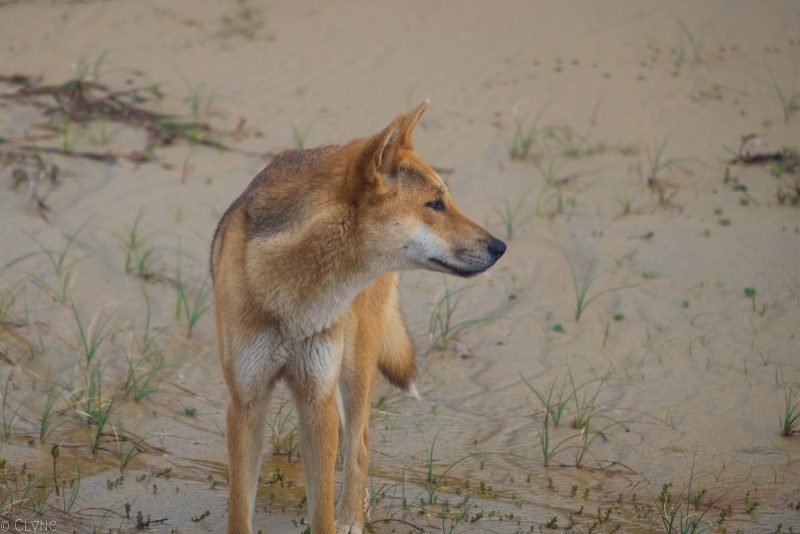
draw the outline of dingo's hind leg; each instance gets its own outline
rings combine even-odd
[[[227,415],[227,446],[229,458],[229,487],[228,534],[248,534],[252,531],[251,527],[259,475],[268,397],[268,392],[247,403],[238,402],[234,397],[229,403]]]

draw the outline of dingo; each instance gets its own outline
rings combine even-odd
[[[398,270],[420,268],[468,277],[485,271],[503,255],[507,246],[458,211],[439,175],[416,155],[410,141],[411,133],[430,103],[426,100],[413,113],[399,116],[378,134],[339,146],[285,152],[274,158],[225,212],[215,232],[211,254],[216,321],[222,367],[231,397],[227,414],[227,444],[229,459],[228,534],[250,534],[255,502],[268,398],[277,379],[285,379],[297,406],[309,514],[314,533],[362,532],[368,459],[368,422],[375,370],[379,369],[391,383],[413,393],[416,368],[412,346],[402,319],[397,296]],[[341,420],[341,455],[344,474],[343,489],[334,515],[334,476]]]

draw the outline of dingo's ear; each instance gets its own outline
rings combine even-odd
[[[390,165],[397,145],[398,129],[403,122],[404,117],[400,114],[393,122],[371,139],[365,151],[365,156],[372,155],[372,168],[373,172],[385,171]]]
[[[410,149],[412,146],[410,140],[411,134],[425,111],[427,110],[430,105],[430,100],[425,99],[418,107],[415,111],[405,116],[405,119],[399,133],[399,144]]]
[[[345,182],[345,194],[352,198],[356,198],[366,185],[377,187],[383,184],[382,173],[386,172],[391,164],[397,144],[397,137],[398,129],[404,121],[404,115],[398,115],[393,122],[377,134],[367,139],[363,149],[354,164],[349,168]]]

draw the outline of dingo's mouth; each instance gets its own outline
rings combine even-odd
[[[456,267],[448,264],[442,261],[435,258],[429,258],[429,262],[443,268],[448,272],[455,275],[462,277],[471,277],[481,273],[487,269],[468,270]]]

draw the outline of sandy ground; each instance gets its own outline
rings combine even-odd
[[[371,529],[378,532],[492,531],[661,532],[660,512],[717,532],[800,532],[800,434],[780,435],[785,412],[800,401],[800,207],[790,204],[800,178],[779,164],[733,165],[736,154],[768,153],[800,142],[800,5],[794,2],[510,2],[408,3],[191,1],[15,2],[0,2],[0,75],[42,76],[41,84],[60,84],[77,77],[113,88],[157,87],[144,107],[211,124],[231,151],[182,140],[150,151],[147,162],[105,162],[44,152],[41,173],[34,157],[20,158],[21,144],[122,155],[144,150],[146,133],[134,124],[72,122],[11,95],[19,86],[0,82],[0,130],[2,158],[0,208],[0,381],[3,391],[0,504],[4,520],[57,520],[59,531],[132,531],[139,525],[154,532],[221,532],[226,518],[224,411],[227,395],[218,367],[213,318],[207,307],[207,255],[214,226],[222,212],[273,154],[292,146],[337,143],[375,132],[426,97],[434,102],[414,137],[418,152],[444,173],[460,209],[509,242],[509,252],[490,273],[468,283],[429,273],[407,273],[402,278],[403,305],[419,352],[421,403],[381,385],[372,423]],[[280,454],[265,451],[255,525],[267,532],[301,532],[306,528],[301,459],[285,455],[297,438],[285,392],[274,403],[270,434]],[[446,339],[430,332],[432,314],[445,291],[459,290]],[[124,271],[136,217],[142,248],[149,251],[148,279]],[[585,306],[576,314],[576,297],[585,280]],[[201,316],[190,331],[187,308]],[[45,179],[51,165],[58,165],[57,181]],[[30,183],[48,212],[31,199]],[[741,153],[741,137],[754,134]]]

